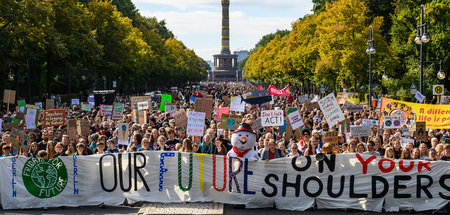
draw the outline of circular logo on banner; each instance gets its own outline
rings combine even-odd
[[[400,126],[400,120],[394,120],[394,126]]]
[[[60,158],[55,158],[51,160],[35,159],[33,158],[26,161],[22,170],[22,176],[24,184],[28,192],[34,196],[40,198],[50,198],[56,196],[62,192],[67,184],[68,178],[67,174],[67,170],[64,164]]]
[[[392,125],[392,121],[390,120],[386,120],[385,123],[386,126],[390,127]]]
[[[416,114],[414,110],[408,105],[404,103],[396,102],[390,102],[383,108],[382,113],[386,116],[396,116],[400,117],[400,122],[399,122],[401,126],[405,125],[407,122],[411,127],[415,126],[416,118]],[[393,123],[396,127],[399,124],[395,124],[395,122],[390,122]]]
[[[228,123],[229,126],[233,126],[235,124],[235,120],[231,118],[230,118],[227,123]]]

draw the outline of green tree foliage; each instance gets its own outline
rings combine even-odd
[[[20,97],[33,96],[35,101],[43,92],[67,94],[70,89],[72,93],[103,88],[103,76],[105,76],[106,88],[112,89],[112,81],[117,81],[119,92],[129,93],[142,92],[155,88],[167,86],[167,83],[183,84],[187,81],[198,81],[206,78],[206,70],[203,61],[192,50],[186,49],[182,42],[175,39],[173,34],[165,25],[165,20],[159,21],[153,17],[144,17],[138,13],[133,3],[129,0],[0,0],[0,74],[4,77],[9,77],[13,79],[3,78],[0,82],[4,88],[15,89]],[[30,86],[28,95],[26,87]]]

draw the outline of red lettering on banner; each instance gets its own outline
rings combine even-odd
[[[367,166],[368,166],[367,164],[374,160],[375,158],[376,160],[376,156],[372,156],[370,157],[366,160],[365,160],[358,154],[356,154],[357,159],[362,163],[363,167],[363,174],[366,174],[367,172]]]
[[[381,159],[378,164],[379,165],[379,169],[383,172],[386,173],[391,172],[394,168],[395,166],[395,162],[393,160],[389,159]],[[391,165],[387,168],[384,167],[383,164],[384,161],[388,161],[390,164]]]
[[[404,160],[400,160],[399,163],[399,168],[404,172],[408,172],[412,170],[414,166],[414,161],[410,161],[410,163],[409,167],[404,167]]]
[[[431,162],[429,161],[419,161],[418,168],[418,172],[421,172],[422,171],[422,167],[424,167],[429,171],[431,171],[431,168],[427,165]]]

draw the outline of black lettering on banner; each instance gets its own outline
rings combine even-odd
[[[296,181],[295,183],[291,183],[287,182],[288,174],[285,173],[283,176],[282,191],[282,196],[285,197],[286,195],[287,186],[288,187],[293,187],[295,190],[295,196],[298,197],[300,193],[300,187],[301,175],[297,175],[296,177]]]
[[[431,176],[425,175],[417,175],[417,190],[416,188],[417,195],[416,193],[417,198],[421,198],[421,191],[423,190],[427,196],[429,198],[433,198],[430,191],[427,189],[432,186],[433,182],[433,178]],[[422,179],[426,179],[428,180],[428,184],[424,185],[422,185]]]
[[[273,174],[268,174],[265,178],[265,183],[271,187],[272,187],[273,190],[272,193],[268,193],[264,187],[262,190],[262,194],[267,197],[273,197],[277,195],[277,186],[271,182],[270,183],[270,178],[274,178],[276,182],[277,180],[278,182],[279,178],[277,175]]]
[[[352,175],[350,177],[350,190],[349,194],[350,198],[367,198],[368,195],[366,194],[359,194],[355,193],[355,177],[356,176]]]
[[[384,178],[380,176],[372,176],[372,198],[380,198],[384,197],[387,193],[389,189],[389,185],[387,180]],[[377,193],[377,187],[378,189],[377,182],[381,182],[383,185],[383,190],[379,193]]]
[[[305,194],[310,197],[316,197],[320,195],[323,189],[323,184],[321,180],[317,177],[315,176],[311,176],[313,177],[308,177],[304,182],[303,187]],[[308,185],[310,181],[316,181],[318,183],[319,187],[319,189],[314,193],[309,192],[308,187]]]
[[[105,155],[104,155],[100,158],[99,163],[100,178],[101,184],[102,189],[107,192],[112,192],[116,189],[117,185],[117,178],[116,161],[116,157],[112,154],[107,154]],[[111,165],[113,168],[114,176],[113,178],[114,182],[114,186],[110,189],[108,189],[105,187],[103,173],[103,159],[107,156],[111,156],[113,159],[113,164]]]
[[[307,162],[305,166],[303,167],[298,167],[296,164],[296,162],[299,157],[295,157],[293,158],[291,163],[294,170],[295,169],[297,171],[306,171],[311,165],[311,158],[312,157],[308,156],[303,157],[307,159]]]
[[[399,189],[407,188],[407,186],[403,184],[400,184],[400,181],[403,180],[411,180],[412,177],[407,175],[397,175],[395,176],[394,177],[394,198],[411,198],[411,194],[401,194],[399,193]]]
[[[122,191],[127,192],[131,190],[132,183],[131,180],[131,153],[127,153],[128,155],[128,188],[125,188],[124,185],[123,176],[123,172],[125,172],[122,168],[122,160],[123,154],[118,154],[118,158],[119,172],[119,180],[120,186],[122,190]]]
[[[450,179],[450,175],[446,174],[448,175],[445,175],[441,176],[440,180],[439,181],[440,186],[446,190],[450,192],[450,186],[449,186],[445,184],[445,180]],[[444,199],[449,200],[450,200],[450,196],[447,196],[445,195],[441,192],[439,192],[439,196]]]
[[[338,193],[333,193],[333,181],[334,177],[331,175],[328,176],[327,185],[327,192],[329,196],[333,198],[337,198],[341,196],[344,190],[345,176],[341,176],[340,183],[340,187]]]
[[[321,161],[319,161],[319,172],[322,173],[324,169],[324,161],[327,165],[328,169],[332,172],[334,172],[335,169],[336,155],[332,154],[330,155],[330,159],[327,158],[329,157],[325,155],[323,160]]]
[[[134,167],[135,175],[134,173],[135,183],[134,190],[137,191],[137,182],[138,180],[137,175],[139,175],[139,177],[144,185],[146,189],[146,191],[150,191],[150,189],[145,180],[143,176],[143,175],[139,169],[144,168],[146,165],[146,158],[144,154],[142,153],[133,153],[134,155]],[[138,156],[142,157],[142,165],[140,166],[137,165],[137,158]]]

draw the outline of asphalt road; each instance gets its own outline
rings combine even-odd
[[[426,214],[449,214],[444,210],[442,210],[435,212],[430,211],[426,212],[410,212],[388,213],[365,212],[361,211],[331,210],[310,210],[301,212],[297,211],[291,211],[279,210],[271,208],[255,209],[249,209],[237,208],[231,205],[225,205],[224,210],[225,215],[239,214],[252,215],[299,215],[314,215],[318,214],[322,215],[357,215],[364,214],[362,215],[388,214],[403,215]],[[135,206],[123,206],[111,207],[107,206],[102,208],[95,206],[90,206],[74,208],[50,208],[46,210],[42,209],[11,210],[0,210],[0,214],[14,215],[19,214],[41,214],[45,215],[58,214],[128,214],[137,214],[140,208],[140,204]]]

